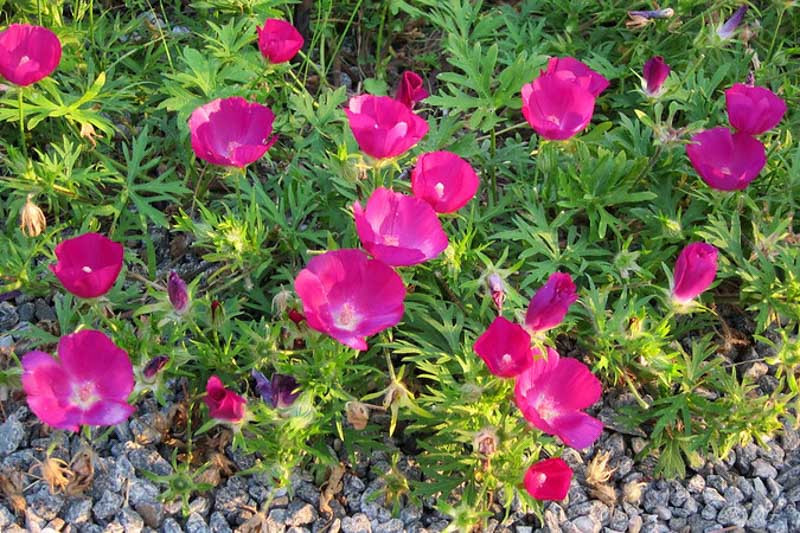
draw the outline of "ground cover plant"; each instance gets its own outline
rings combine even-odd
[[[765,439],[796,419],[800,310],[800,225],[795,217],[800,199],[797,39],[800,15],[794,2],[681,1],[657,11],[644,3],[433,0],[371,2],[220,0],[121,3],[87,0],[4,4],[0,44],[3,239],[0,243],[0,299],[11,300],[21,294],[53,299],[56,319],[11,332],[21,340],[2,352],[1,385],[20,394],[43,423],[99,443],[151,393],[162,403],[182,392],[174,420],[177,474],[160,478],[170,498],[208,489],[200,474],[211,467],[196,450],[225,438],[256,460],[254,468],[284,487],[297,466],[314,470],[320,482],[393,439],[417,461],[425,477],[409,480],[398,467],[383,473],[389,500],[435,498],[456,531],[481,526],[494,501],[509,502],[517,495],[535,513],[543,500],[563,500],[573,473],[561,458],[564,448],[589,449],[607,424],[647,436],[641,456],[655,455],[657,476],[681,476],[702,457],[724,457],[736,444]],[[604,393],[624,394],[630,401],[609,418],[592,409]],[[757,341],[773,346],[764,362],[752,358]],[[350,463],[341,465],[334,446],[344,446]],[[765,379],[772,393],[756,394]]]

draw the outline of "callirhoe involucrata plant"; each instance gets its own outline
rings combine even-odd
[[[516,497],[538,514],[543,500],[564,500],[574,476],[562,452],[590,449],[609,423],[643,431],[660,476],[680,476],[704,459],[726,456],[736,444],[764,440],[795,421],[800,308],[800,151],[794,138],[800,126],[795,108],[800,80],[787,46],[798,38],[800,14],[785,2],[751,10],[692,0],[674,9],[628,12],[624,4],[543,0],[502,3],[462,0],[310,3],[218,0],[119,14],[89,2],[84,10],[24,1],[7,7],[9,25],[0,30],[1,213],[7,222],[0,246],[0,301],[23,302],[35,296],[54,302],[55,320],[10,326],[16,347],[0,360],[0,385],[21,387],[30,410],[46,425],[100,442],[110,432],[91,429],[124,423],[149,394],[173,410],[173,428],[193,451],[172,456],[177,474],[162,481],[176,498],[207,489],[214,459],[195,451],[228,442],[278,485],[288,485],[294,468],[311,468],[321,479],[392,442],[414,457],[423,477],[410,480],[395,463],[383,476],[389,501],[435,496],[455,531],[481,527],[498,502],[508,505]]]

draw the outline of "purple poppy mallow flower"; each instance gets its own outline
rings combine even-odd
[[[754,135],[760,135],[775,127],[780,122],[787,110],[785,101],[767,88],[737,83],[725,91],[726,104],[729,120],[734,129],[739,132]]]
[[[256,388],[259,394],[264,401],[270,404],[275,408],[285,408],[291,406],[300,394],[297,381],[293,376],[275,373],[269,381],[260,371],[252,370],[251,374],[256,383]]]
[[[184,313],[189,307],[189,298],[187,286],[183,279],[173,270],[169,275],[167,289],[169,300],[174,310],[180,314]]]
[[[557,272],[550,276],[545,284],[535,294],[531,300],[526,314],[525,323],[527,328],[531,331],[536,332],[549,330],[559,325],[564,319],[570,305],[578,299],[575,286],[569,274]]]
[[[740,24],[748,8],[748,5],[741,5],[728,20],[717,29],[717,34],[720,39],[726,40],[731,38]]]
[[[27,86],[37,82],[48,76],[58,67],[62,54],[62,48],[58,37],[50,30],[44,27],[26,24],[12,24],[0,33],[0,75],[17,86]]]
[[[686,151],[692,165],[704,182],[714,189],[725,191],[743,190],[756,178],[766,163],[766,154],[764,145],[749,134],[741,132],[735,133],[725,127],[719,127],[697,133],[691,139],[690,144],[686,145]]]
[[[492,374],[502,378],[514,378],[532,364],[531,340],[529,334],[519,325],[499,316],[492,323],[488,328],[477,340],[474,344],[474,350],[483,360]]]
[[[136,409],[127,402],[134,387],[134,377],[132,365],[126,352],[114,344],[104,333],[94,330],[82,330],[62,337],[58,344],[58,360],[41,351],[28,352],[22,359],[22,383],[30,409],[45,423],[55,428],[77,431],[81,425],[97,426],[112,426],[124,422]]]
[[[146,363],[142,370],[142,374],[145,379],[149,381],[153,381],[165,367],[170,359],[167,355],[160,355],[152,358]]]
[[[664,61],[663,56],[654,56],[645,63],[643,69],[644,92],[650,97],[656,97],[661,94],[663,85],[671,70],[669,66]]]
[[[675,265],[673,279],[672,299],[681,304],[685,304],[697,297],[709,287],[716,277],[718,267],[717,263],[718,251],[714,246],[701,242],[696,242],[688,245],[681,251]]]

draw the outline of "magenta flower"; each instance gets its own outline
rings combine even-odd
[[[533,362],[532,358],[531,341],[529,334],[520,326],[500,316],[495,319],[489,327],[477,340],[474,345],[474,350],[484,361],[492,374],[504,378],[515,377],[530,366]]]
[[[606,78],[589,67],[580,61],[572,57],[554,58],[549,59],[545,74],[576,83],[587,89],[594,98],[598,97],[600,93],[608,87],[609,82]]]
[[[429,96],[423,85],[423,79],[416,73],[412,71],[404,71],[396,91],[395,99],[399,101],[408,107],[413,108],[416,102],[423,100]]]
[[[575,78],[570,76],[568,70],[566,75],[554,75],[542,74],[531,83],[524,85],[522,89],[522,113],[533,129],[542,137],[552,140],[564,140],[572,137],[586,128],[592,118],[595,102],[595,98],[588,89],[589,78],[585,78],[582,83]]]
[[[48,267],[62,284],[67,291],[81,298],[93,298],[105,294],[114,284],[122,268],[123,258],[123,249],[122,245],[96,233],[87,233],[76,237],[68,239],[58,244],[55,249],[57,263]]]
[[[271,63],[277,64],[287,62],[293,58],[304,45],[304,39],[293,25],[283,20],[277,19],[266,19],[263,27],[256,27],[258,36],[258,45],[262,55]]]
[[[314,257],[295,279],[295,289],[302,302],[308,326],[332,337],[343,344],[359,350],[367,350],[366,337],[396,325],[400,320],[404,312],[403,300],[405,296],[405,288],[399,275],[382,261],[370,259],[359,249],[343,249],[328,252]]]
[[[600,436],[603,426],[602,422],[580,411],[595,403],[600,397],[602,390],[600,382],[584,364],[574,359],[560,357],[555,350],[548,348],[548,357],[535,360],[531,366],[517,377],[515,389],[515,403],[526,419],[543,432],[559,437],[566,444],[579,450],[588,447]],[[534,355],[540,355],[536,349]]]
[[[361,150],[368,155],[377,159],[389,158],[399,156],[416,144],[427,134],[429,127],[426,121],[415,114],[402,102],[386,96],[361,95],[352,97],[345,112],[352,132]]]
[[[182,313],[186,311],[189,305],[189,298],[187,286],[183,279],[173,270],[169,275],[167,288],[169,300],[175,311],[179,313]]]
[[[59,64],[62,52],[61,44],[57,36],[50,30],[43,27],[25,24],[11,24],[8,28],[0,33],[0,75],[19,86],[27,86],[37,82],[51,74]]]
[[[714,246],[701,242],[696,242],[688,245],[682,250],[675,264],[672,295],[673,299],[681,303],[689,302],[707,289],[716,277],[718,251]]]
[[[426,201],[439,213],[447,213],[457,211],[472,199],[478,189],[479,181],[478,176],[468,162],[452,152],[444,151],[426,153],[420,156],[411,174],[411,182],[413,195]]]
[[[117,346],[102,332],[93,330],[84,330],[62,337],[58,345],[58,360],[41,351],[28,352],[22,359],[22,383],[30,409],[45,423],[55,428],[77,431],[81,425],[100,426],[116,425],[127,419],[136,409],[126,402],[134,387],[133,369],[126,352]]]
[[[549,330],[559,325],[564,319],[570,305],[578,299],[575,286],[569,274],[557,272],[550,276],[544,286],[537,291],[531,300],[526,315],[525,322],[528,329],[535,332]]]
[[[665,63],[662,56],[654,56],[645,63],[643,69],[643,76],[645,84],[644,90],[648,96],[653,97],[657,96],[661,93],[662,86],[671,71],[670,67]]]
[[[765,148],[761,142],[745,133],[733,133],[726,127],[719,127],[700,132],[693,136],[690,143],[686,147],[687,154],[694,168],[703,180],[711,187],[718,190],[728,191],[745,189],[751,181],[757,177],[766,162]]]
[[[562,458],[551,458],[539,461],[530,466],[525,475],[524,480],[525,488],[532,497],[538,500],[544,500],[561,501],[567,496],[573,474],[572,470]]]
[[[770,90],[764,87],[744,85],[739,83],[734,85],[725,92],[727,110],[730,123],[739,133],[746,133],[752,135],[762,134],[776,126],[781,120],[787,109],[785,102]]]
[[[213,418],[232,423],[238,423],[244,419],[246,407],[246,400],[242,397],[234,392],[224,387],[223,383],[218,376],[212,375],[207,382],[206,393],[204,400],[209,410],[209,415]]]
[[[353,205],[356,228],[363,247],[374,257],[392,266],[406,266],[428,261],[438,256],[448,246],[448,239],[433,208],[423,200],[381,187],[374,191],[367,202],[365,210],[358,202]]]
[[[191,145],[197,157],[212,164],[242,168],[262,157],[278,138],[272,135],[274,115],[269,108],[258,103],[248,101],[240,97],[231,97],[212,101],[194,110],[188,122],[191,134]]]

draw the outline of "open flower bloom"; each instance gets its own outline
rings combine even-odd
[[[529,494],[534,498],[538,500],[549,500],[558,501],[562,500],[567,496],[573,474],[572,470],[562,458],[551,458],[539,461],[530,466],[525,475],[524,480],[524,485]]]
[[[243,420],[245,415],[246,401],[243,397],[224,387],[223,383],[218,376],[213,375],[207,380],[206,393],[204,401],[208,407],[210,416],[217,419],[232,423],[237,423]]]
[[[366,337],[396,325],[400,320],[404,312],[403,300],[405,296],[405,288],[399,275],[390,267],[381,261],[369,258],[363,251],[355,249],[340,249],[315,256],[295,279],[295,289],[302,302],[308,326],[332,337],[343,344],[359,350],[367,350]]]
[[[479,178],[469,163],[454,153],[446,151],[438,151],[425,153],[419,157],[411,175],[411,181],[412,191],[415,196],[426,201],[439,213],[447,213],[456,211],[468,203],[476,193],[479,183]]]
[[[688,245],[682,250],[675,264],[672,295],[673,299],[681,303],[685,303],[693,299],[706,290],[716,278],[718,250],[713,246],[702,242],[696,242]]]
[[[263,400],[271,405],[275,408],[285,408],[292,405],[299,395],[298,384],[293,376],[276,373],[273,374],[270,381],[260,372],[252,369],[251,374],[256,383],[256,388]]]
[[[51,74],[59,64],[62,53],[61,43],[55,34],[47,28],[26,24],[11,24],[8,28],[0,33],[0,75],[16,85],[27,86],[37,82]]]
[[[76,237],[68,239],[58,244],[55,249],[57,263],[48,267],[60,281],[66,290],[81,298],[91,298],[103,295],[113,286],[122,268],[123,260],[123,249],[122,245],[96,233],[87,233]]]
[[[648,96],[654,97],[660,94],[663,84],[672,69],[664,62],[663,56],[654,56],[645,63],[643,69],[644,90]]]
[[[587,88],[591,95],[596,98],[603,91],[609,86],[609,82],[605,77],[593,70],[582,62],[574,58],[570,57],[556,58],[554,57],[549,59],[545,74],[553,76],[579,84]]]
[[[262,157],[277,139],[272,133],[273,129],[274,114],[269,108],[258,103],[248,101],[240,97],[231,97],[212,101],[194,110],[189,119],[188,123],[191,134],[191,145],[197,157],[212,164],[242,168]]]
[[[525,322],[528,329],[535,332],[549,330],[559,325],[564,319],[570,305],[578,299],[575,286],[569,274],[557,272],[550,276],[545,284],[535,294],[531,300],[526,315]]]
[[[582,83],[570,78],[542,74],[531,83],[524,85],[522,89],[522,113],[533,129],[542,137],[552,140],[564,140],[572,137],[586,128],[592,117],[596,98],[588,90],[588,79]]]
[[[405,266],[421,263],[437,257],[448,245],[448,239],[433,208],[423,200],[381,187],[374,191],[367,202],[365,210],[358,202],[353,207],[357,232],[363,246],[374,257],[392,266]]]
[[[126,352],[117,346],[103,332],[92,330],[84,330],[62,337],[58,345],[58,360],[41,351],[28,352],[22,359],[22,383],[30,409],[45,423],[55,428],[77,431],[81,425],[100,426],[116,425],[127,419],[136,409],[126,402],[134,387],[133,368]]]
[[[483,334],[477,340],[474,345],[474,350],[484,361],[492,374],[504,378],[516,377],[533,363],[530,336],[520,325],[511,322],[503,317],[497,317]]]
[[[303,46],[305,40],[293,25],[283,20],[277,19],[267,19],[262,27],[257,27],[258,41],[258,45],[262,55],[271,63],[282,63],[291,60]]]
[[[346,112],[350,128],[361,150],[368,155],[376,159],[391,158],[402,154],[416,144],[427,134],[429,127],[426,121],[412,112],[409,107],[397,100],[387,96],[360,95],[351,98]]]
[[[754,135],[762,134],[776,126],[781,120],[787,109],[785,102],[770,90],[764,87],[744,85],[739,83],[734,85],[725,92],[727,110],[730,123],[738,132]]]
[[[700,132],[693,136],[690,143],[686,147],[687,154],[694,168],[703,180],[712,188],[725,191],[743,190],[756,178],[766,163],[766,157],[764,145],[756,139],[745,133],[733,133],[726,127],[719,127]]]
[[[424,89],[423,80],[418,74],[412,71],[404,71],[402,75],[401,80],[397,88],[395,99],[412,109],[416,102],[423,100],[429,96],[428,92]]]
[[[548,434],[557,436],[566,444],[579,450],[588,447],[600,436],[603,426],[602,422],[580,411],[595,403],[600,397],[602,390],[600,382],[583,363],[571,358],[561,358],[555,350],[548,348],[548,357],[535,360],[531,366],[517,377],[515,388],[515,403],[528,421],[535,427]],[[537,350],[533,355],[539,355]]]

